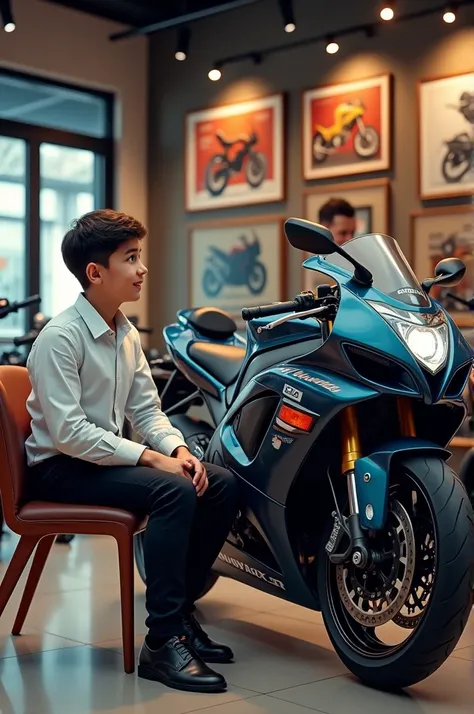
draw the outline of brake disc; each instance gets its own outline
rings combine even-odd
[[[336,565],[336,575],[338,591],[345,608],[352,617],[361,624],[370,627],[379,627],[394,619],[404,605],[411,591],[415,570],[415,539],[411,520],[404,506],[397,499],[391,499],[388,512],[386,539],[385,558],[382,564],[372,568],[364,569],[357,568],[352,562]]]

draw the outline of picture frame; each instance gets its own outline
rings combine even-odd
[[[385,74],[355,81],[318,87],[304,91],[302,97],[302,156],[303,176],[305,180],[332,178],[390,170],[391,165],[392,101],[393,78],[391,74]]]
[[[276,302],[284,299],[286,284],[286,242],[283,228],[284,216],[267,215],[257,217],[195,223],[188,226],[189,265],[188,282],[188,303],[190,307],[215,306],[227,311],[237,322],[241,321],[241,308]]]
[[[332,184],[306,189],[303,195],[303,214],[306,219],[317,223],[320,208],[331,198],[343,198],[353,205],[356,211],[357,229],[356,235],[375,231],[389,235],[391,228],[391,185],[389,179],[379,178],[351,182],[339,184]],[[313,290],[319,283],[327,281],[327,277],[313,271],[302,268],[302,285],[304,290]],[[305,252],[304,259],[309,258],[310,254]]]
[[[474,295],[474,206],[460,206],[429,208],[411,213],[411,264],[415,273],[420,281],[433,275],[435,266],[440,259],[448,257],[459,257],[466,265],[466,275],[458,286],[444,289],[434,287],[430,294],[446,308],[460,327],[474,327],[474,313],[462,308],[446,294],[449,292],[468,299]]]
[[[474,72],[463,73],[421,80],[418,84],[418,133],[419,137],[418,168],[419,198],[423,200],[447,198],[474,194]]]
[[[285,149],[284,94],[279,93],[242,102],[217,106],[190,112],[185,117],[185,182],[186,211],[192,212],[283,201],[285,197]]]

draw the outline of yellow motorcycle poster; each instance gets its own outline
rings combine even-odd
[[[385,75],[375,78],[344,84],[321,87],[305,92],[303,96],[303,153],[304,179],[310,179],[337,177],[386,170],[390,168],[390,75]]]

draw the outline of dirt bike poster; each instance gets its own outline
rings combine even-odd
[[[303,177],[307,180],[339,177],[388,170],[390,166],[391,146],[391,77],[389,74],[347,83],[318,87],[304,92],[302,114],[303,119],[302,138],[303,164]]]
[[[390,234],[390,181],[385,178],[364,180],[314,187],[304,191],[304,217],[308,220],[319,222],[319,211],[324,204],[332,198],[342,198],[348,201],[354,207],[356,214],[356,236],[374,232]],[[302,288],[306,290],[312,290],[319,284],[327,282],[327,276],[302,268]],[[309,253],[304,256],[309,259]]]
[[[186,210],[195,211],[280,201],[284,199],[284,149],[283,112],[284,98],[281,93],[248,101],[195,111],[188,114],[185,121],[185,145],[186,153],[185,164]]]
[[[443,258],[456,257],[462,260],[466,266],[465,276],[459,285],[449,288],[433,288],[430,295],[447,309],[460,327],[474,327],[474,313],[464,309],[449,297],[448,292],[468,300],[474,296],[474,206],[451,206],[440,208],[433,208],[415,212],[411,216],[412,229],[411,234],[412,245],[411,264],[419,280],[433,276],[436,264]]]
[[[422,80],[419,84],[419,193],[421,199],[445,198],[455,196],[472,195],[474,191],[474,72],[428,80]]]
[[[283,218],[271,216],[254,219],[241,219],[193,225],[189,229],[189,299],[190,307],[215,306],[227,311],[236,317],[240,317],[242,308],[265,304],[284,299],[284,285],[285,269],[283,231]]]

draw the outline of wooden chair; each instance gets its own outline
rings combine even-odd
[[[132,673],[135,668],[134,639],[134,569],[133,536],[145,528],[146,521],[125,510],[111,508],[27,500],[27,471],[24,443],[30,432],[30,417],[26,407],[26,401],[31,390],[27,369],[19,366],[0,366],[0,489],[6,526],[21,537],[0,586],[0,617],[3,612],[31,555],[35,551],[33,560],[19,608],[12,630],[13,635],[19,636],[51,548],[57,535],[63,533],[113,536],[117,542],[120,580],[122,628],[125,672]]]

